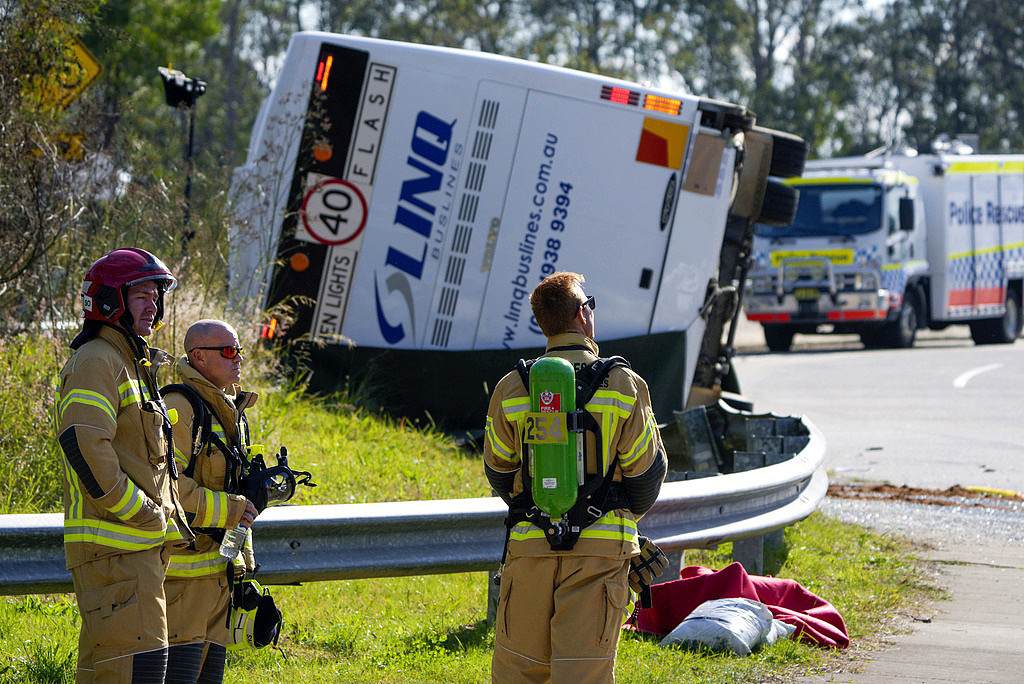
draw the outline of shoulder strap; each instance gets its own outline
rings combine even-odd
[[[619,367],[631,368],[629,362],[619,355],[606,358],[600,358],[580,368],[576,375],[576,407],[584,408],[613,369]]]
[[[162,396],[171,393],[179,393],[187,399],[193,411],[192,436],[192,452],[190,456],[188,465],[184,471],[185,475],[189,477],[193,475],[197,456],[212,437],[212,422],[211,411],[207,408],[206,403],[195,390],[187,385],[179,383],[174,383],[163,386],[160,391]]]
[[[516,365],[516,369],[525,388],[529,396],[529,375],[530,369],[537,359],[523,360],[525,359],[519,359]]]

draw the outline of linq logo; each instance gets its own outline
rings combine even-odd
[[[560,395],[547,391],[543,391],[539,396],[540,403],[539,410],[541,412],[548,412],[552,413],[560,411]]]

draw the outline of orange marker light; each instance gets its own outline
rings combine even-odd
[[[299,252],[291,256],[289,260],[289,264],[292,269],[297,272],[303,272],[310,266],[310,260],[306,254]]]
[[[645,96],[644,104],[644,108],[650,110],[673,115],[678,115],[681,109],[681,101],[676,99],[664,97],[649,94]]]
[[[332,146],[327,141],[319,141],[313,145],[313,156],[316,161],[321,162],[325,162],[331,159],[333,152]]]

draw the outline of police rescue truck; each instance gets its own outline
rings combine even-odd
[[[603,355],[622,354],[650,382],[656,411],[670,419],[686,398],[705,330],[709,284],[714,282],[728,216],[790,221],[796,194],[767,176],[799,175],[807,148],[799,138],[758,128],[746,108],[537,63],[476,52],[324,33],[298,33],[292,39],[274,88],[257,117],[246,162],[233,177],[232,295],[236,303],[269,312],[264,337],[291,344],[312,372],[312,388],[373,387],[373,396],[386,408],[455,425],[481,426],[491,386],[518,361],[543,354],[545,339],[531,313],[528,294],[542,278],[561,269],[582,272],[599,306],[597,335]]]
[[[968,323],[974,343],[1012,343],[1022,330],[1022,280],[1024,276],[1024,155],[920,154],[904,153],[808,161],[803,177],[786,180],[801,193],[796,217],[789,226],[756,225],[745,307],[748,320],[762,323],[768,348],[777,351],[789,350],[795,333],[858,333],[866,346],[912,347],[918,328],[941,329],[952,323]]]

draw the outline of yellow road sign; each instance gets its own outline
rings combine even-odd
[[[78,38],[72,37],[68,42],[66,48],[66,58],[59,72],[52,75],[39,87],[40,101],[43,105],[59,109],[64,109],[77,99],[99,76],[103,70],[101,65]]]

